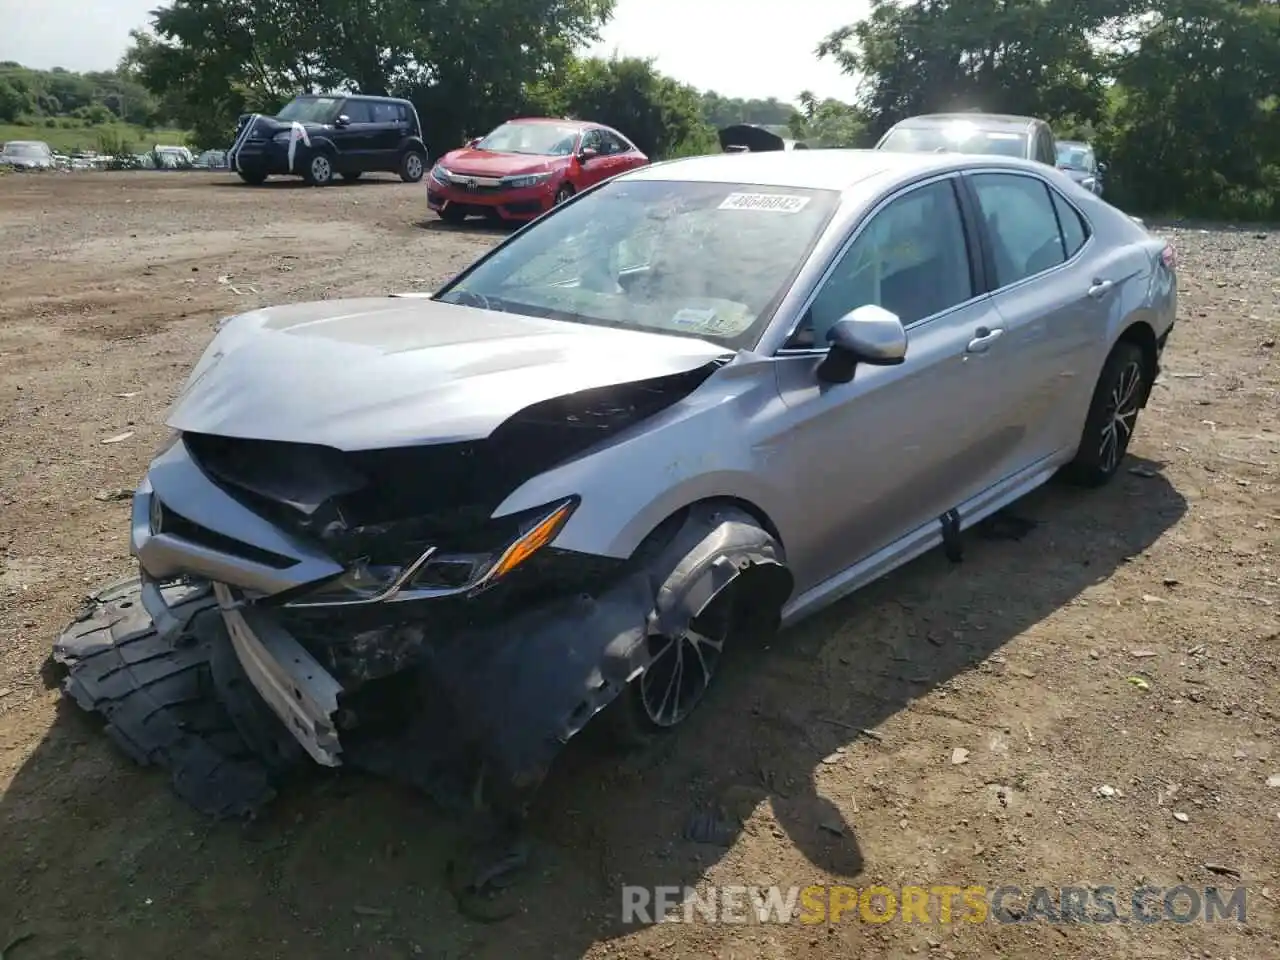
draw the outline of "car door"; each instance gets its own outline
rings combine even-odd
[[[989,351],[995,379],[988,415],[999,420],[1018,443],[1006,453],[1001,473],[1008,475],[1053,455],[1078,441],[1082,414],[1093,388],[1094,359],[1104,340],[1111,299],[1109,286],[1096,283],[1084,262],[1089,226],[1077,209],[1043,179],[1016,171],[970,173],[965,177],[983,219],[994,287],[992,298],[1000,318],[1001,335]]]
[[[786,548],[802,592],[916,531],[939,523],[940,517],[990,483],[990,465],[1007,441],[984,415],[993,371],[980,353],[986,336],[999,325],[999,317],[981,285],[977,265],[978,251],[967,242],[974,228],[962,212],[955,175],[911,187],[887,199],[858,227],[823,279],[776,361],[778,387],[787,414],[780,418],[769,482],[794,493],[798,507],[789,523],[797,532]],[[848,311],[872,303],[896,313],[906,327],[909,342],[905,362],[896,366],[860,365],[849,384],[821,383],[814,372],[825,352],[825,332]]]
[[[340,115],[347,117],[345,125],[335,127],[332,135],[338,152],[337,165],[340,172],[361,172],[368,170],[374,140],[375,126],[370,102],[358,99],[348,99],[340,111]]]
[[[578,165],[577,188],[580,192],[608,178],[610,159],[605,152],[603,131],[593,128],[584,132],[579,147],[579,151],[590,149],[597,150],[597,154],[584,162],[580,160],[575,161]]]
[[[369,101],[372,118],[370,140],[370,169],[389,171],[397,170],[399,165],[398,149],[403,135],[400,109],[398,104],[388,101]]]
[[[617,135],[607,130],[601,130],[601,137],[607,162],[605,179],[611,178],[627,171],[632,165],[629,158],[630,145]]]

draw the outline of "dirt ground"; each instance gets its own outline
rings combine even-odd
[[[288,790],[258,823],[208,823],[172,796],[164,774],[134,766],[41,679],[51,639],[94,585],[129,574],[126,498],[164,434],[164,409],[219,317],[271,302],[429,289],[493,242],[494,233],[446,228],[427,212],[423,187],[376,180],[318,190],[283,184],[253,190],[209,174],[0,176],[0,949],[19,936],[6,959],[147,957],[600,958],[1011,957],[1280,958],[1280,559],[1275,552],[1280,521],[1280,367],[1280,231],[1171,226],[1182,274],[1182,315],[1125,471],[1102,492],[1047,487],[1017,509],[1038,524],[1021,542],[968,536],[963,564],[932,554],[780,638],[731,672],[687,727],[652,752],[621,760],[571,748],[534,811],[535,869],[508,896],[516,915],[488,925],[461,917],[442,877],[457,832],[425,799],[400,787],[353,777],[318,779]],[[833,924],[622,923],[622,886],[700,884],[1042,886],[1113,885],[1124,917],[1136,886],[1247,887],[1247,922],[1126,924],[864,923],[855,910]],[[748,818],[718,845],[685,839],[691,816],[715,805]]]

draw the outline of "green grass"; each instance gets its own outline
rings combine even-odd
[[[111,148],[117,143],[128,144],[131,153],[147,152],[155,145],[187,145],[187,131],[159,128],[151,129],[120,123],[90,126],[60,126],[0,124],[0,142],[11,140],[37,140],[46,142],[57,153],[68,153],[80,150],[102,151],[104,146]],[[59,119],[59,123],[69,122]]]

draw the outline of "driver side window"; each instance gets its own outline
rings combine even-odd
[[[954,184],[948,179],[930,183],[897,197],[865,223],[852,245],[841,256],[785,348],[794,349],[826,347],[828,330],[850,311],[865,305],[878,305],[896,314],[908,326],[969,300],[974,294],[967,244]]]

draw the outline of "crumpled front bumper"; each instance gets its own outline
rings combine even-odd
[[[760,564],[784,573],[778,609],[791,587],[776,546],[748,517],[728,507],[696,506],[648,559],[614,566],[588,590],[558,586],[496,611],[489,595],[459,603],[462,616],[436,618],[440,601],[426,601],[415,614],[422,639],[410,660],[391,677],[354,676],[320,660],[330,654],[287,607],[271,605],[271,595],[338,574],[342,566],[284,533],[210,483],[178,444],[155,459],[133,500],[131,547],[141,566],[139,597],[159,644],[177,653],[197,643],[208,650],[209,690],[251,751],[294,763],[307,757],[325,767],[347,766],[405,781],[429,791],[446,807],[469,809],[479,796],[483,805],[510,815],[523,811],[563,746],[648,667],[650,635],[675,635],[739,574]],[[217,602],[201,614],[199,639],[193,639],[191,615],[171,602],[178,581],[211,585]],[[403,708],[392,723],[369,722],[392,697]],[[338,614],[322,614],[321,627],[344,637],[349,624]],[[246,802],[210,804],[220,809],[252,806]],[[91,697],[80,705],[98,710]]]

